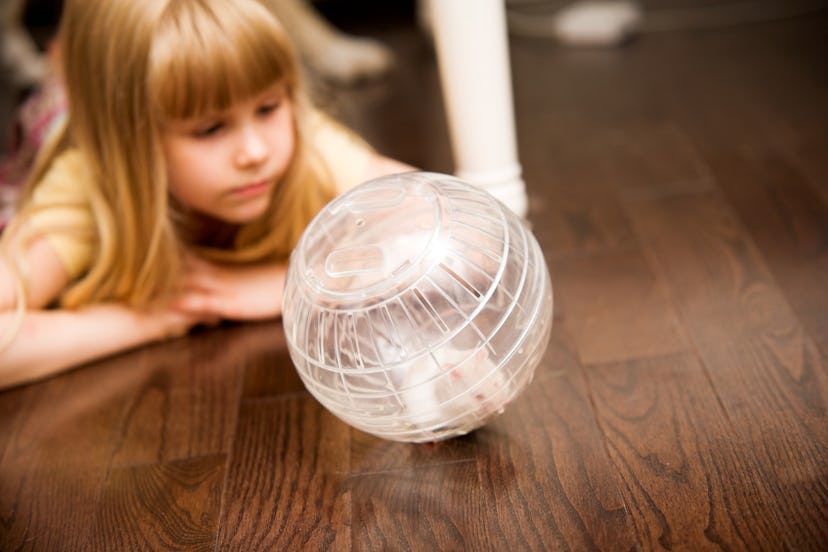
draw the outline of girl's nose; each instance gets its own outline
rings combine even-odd
[[[261,163],[267,158],[268,152],[267,144],[259,130],[255,129],[255,125],[246,125],[241,130],[241,138],[236,157],[237,164],[241,167],[255,166]]]

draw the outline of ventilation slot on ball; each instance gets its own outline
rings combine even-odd
[[[443,334],[448,333],[449,329],[446,323],[432,304],[424,294],[418,289],[414,287],[413,293],[434,324]]]
[[[482,293],[476,289],[473,285],[460,275],[450,268],[444,263],[439,263],[440,268],[445,271],[448,275],[472,294],[476,298],[480,298],[482,295]]]

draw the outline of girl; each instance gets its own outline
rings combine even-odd
[[[281,314],[281,294],[288,255],[311,217],[336,194],[366,179],[413,168],[379,155],[351,133],[311,107],[303,93],[296,58],[279,23],[258,0],[67,0],[58,37],[70,116],[54,141],[43,151],[24,191],[22,204],[0,241],[0,387],[26,382],[134,346],[186,333],[194,326],[223,319],[244,320],[275,317]]]

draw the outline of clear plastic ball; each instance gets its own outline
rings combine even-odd
[[[333,200],[310,222],[291,257],[284,293],[283,321],[290,355],[308,391],[328,410],[353,427],[385,439],[413,442],[434,441],[469,433],[503,411],[531,381],[548,342],[552,323],[552,289],[548,269],[537,241],[522,220],[485,190],[444,174],[413,172],[379,178],[358,186]]]

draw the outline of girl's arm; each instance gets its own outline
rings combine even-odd
[[[26,270],[29,275],[26,309],[21,320],[14,310],[16,302],[15,289],[18,283],[6,262],[0,262],[0,342],[13,332],[10,343],[0,349],[0,388],[32,381],[116,352],[165,337],[184,333],[197,322],[192,316],[174,311],[137,311],[123,305],[100,305],[74,311],[64,310],[44,310],[68,284],[68,276],[60,260],[49,243],[41,238],[27,249],[25,260]]]
[[[10,344],[0,354],[0,388],[26,383],[58,373],[72,367],[150,342],[183,334],[195,323],[192,317],[173,310],[163,311],[139,311],[120,304],[100,304],[76,310],[30,310],[25,313],[20,327]],[[16,315],[12,312],[0,312],[0,328],[5,330],[11,326]]]

